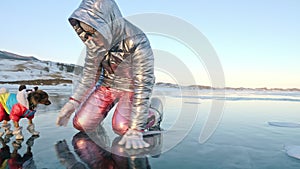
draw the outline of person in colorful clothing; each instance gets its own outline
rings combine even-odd
[[[123,135],[123,139],[119,143],[124,145],[128,148],[132,147],[136,149],[150,146],[143,139],[142,134],[145,130],[159,126],[162,118],[162,105],[160,99],[154,98],[150,100],[155,79],[154,74],[154,56],[149,41],[144,33],[138,28],[122,17],[120,10],[114,0],[83,0],[78,9],[77,8],[68,20],[86,46],[87,51],[84,64],[83,75],[74,93],[70,99],[61,110],[58,116],[57,123],[60,127],[66,125],[73,112],[77,111],[73,120],[73,124],[75,128],[81,131],[93,131],[103,120],[114,105],[118,102],[118,105],[113,115],[112,126],[115,133]]]

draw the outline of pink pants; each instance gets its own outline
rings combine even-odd
[[[87,100],[82,106],[80,110],[76,114],[73,120],[73,124],[75,128],[81,131],[93,131],[103,120],[107,116],[108,112],[112,109],[114,105],[118,102],[118,104],[112,118],[112,127],[115,133],[122,135],[127,131],[131,122],[131,118],[132,102],[134,93],[132,92],[123,91],[107,87],[102,86],[95,90],[95,91]],[[148,119],[153,119],[145,121],[146,128],[150,128],[154,123],[154,110],[149,109]]]

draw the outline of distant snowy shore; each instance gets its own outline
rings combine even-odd
[[[209,100],[213,99],[215,100],[238,101],[275,101],[296,102],[300,102],[300,91],[294,91],[272,90],[255,90],[251,89],[251,90],[246,89],[242,90],[227,89],[225,90],[217,89],[213,90],[209,89],[195,89],[185,87],[183,88],[174,88],[156,85],[153,91],[153,96],[169,97],[177,99],[182,99],[187,101],[196,99],[200,102],[204,100]],[[44,90],[48,92],[50,96],[54,97],[58,96],[62,97],[63,96],[66,98],[71,95],[74,89],[74,85],[70,83],[64,83],[66,84],[48,85],[38,85],[40,89]],[[12,92],[17,92],[19,85],[17,84],[0,84],[0,87],[4,87],[8,89]],[[28,88],[32,88],[37,85],[27,85]]]
[[[72,83],[78,81],[79,76],[82,71],[82,67],[77,65],[72,64],[58,63],[60,62],[43,61],[31,56],[31,57],[22,56],[7,52],[3,51],[0,51],[0,86],[7,84],[12,84],[20,85],[18,84],[33,85],[61,85],[67,84],[72,85]],[[219,88],[214,88],[210,86],[196,85],[191,85],[185,86],[176,84],[161,82],[157,82],[155,87],[175,89],[192,90],[212,90],[219,91],[217,90],[234,91],[254,91],[267,92],[271,91],[296,92],[300,92],[300,89],[296,88],[289,88],[285,89],[281,88],[268,88],[264,87],[260,88],[247,88],[243,87],[235,88],[231,87]]]

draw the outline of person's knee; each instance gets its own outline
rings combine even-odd
[[[84,130],[81,123],[79,122],[77,118],[74,117],[73,122],[73,127],[78,130],[80,131],[84,131]]]
[[[84,117],[79,117],[75,116],[73,120],[73,127],[78,130],[84,132],[91,132],[95,131],[97,127],[100,123],[97,121],[86,120]]]
[[[87,124],[81,120],[79,120],[81,119],[75,116],[73,120],[73,124],[74,128],[80,131],[84,131],[82,132],[89,130],[90,130],[88,124]]]
[[[119,135],[124,135],[127,131],[129,127],[127,127],[129,126],[121,123],[118,124],[113,124],[113,126],[112,127],[114,132]]]

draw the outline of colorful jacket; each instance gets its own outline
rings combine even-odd
[[[19,103],[17,99],[17,95],[12,93],[3,93],[5,94],[0,94],[0,102],[2,105],[5,111],[6,112],[0,112],[1,113],[5,113],[9,114],[11,120],[19,122],[18,121],[22,118],[34,119],[35,110],[30,110],[26,107]],[[0,109],[0,111],[4,111],[2,110]]]

